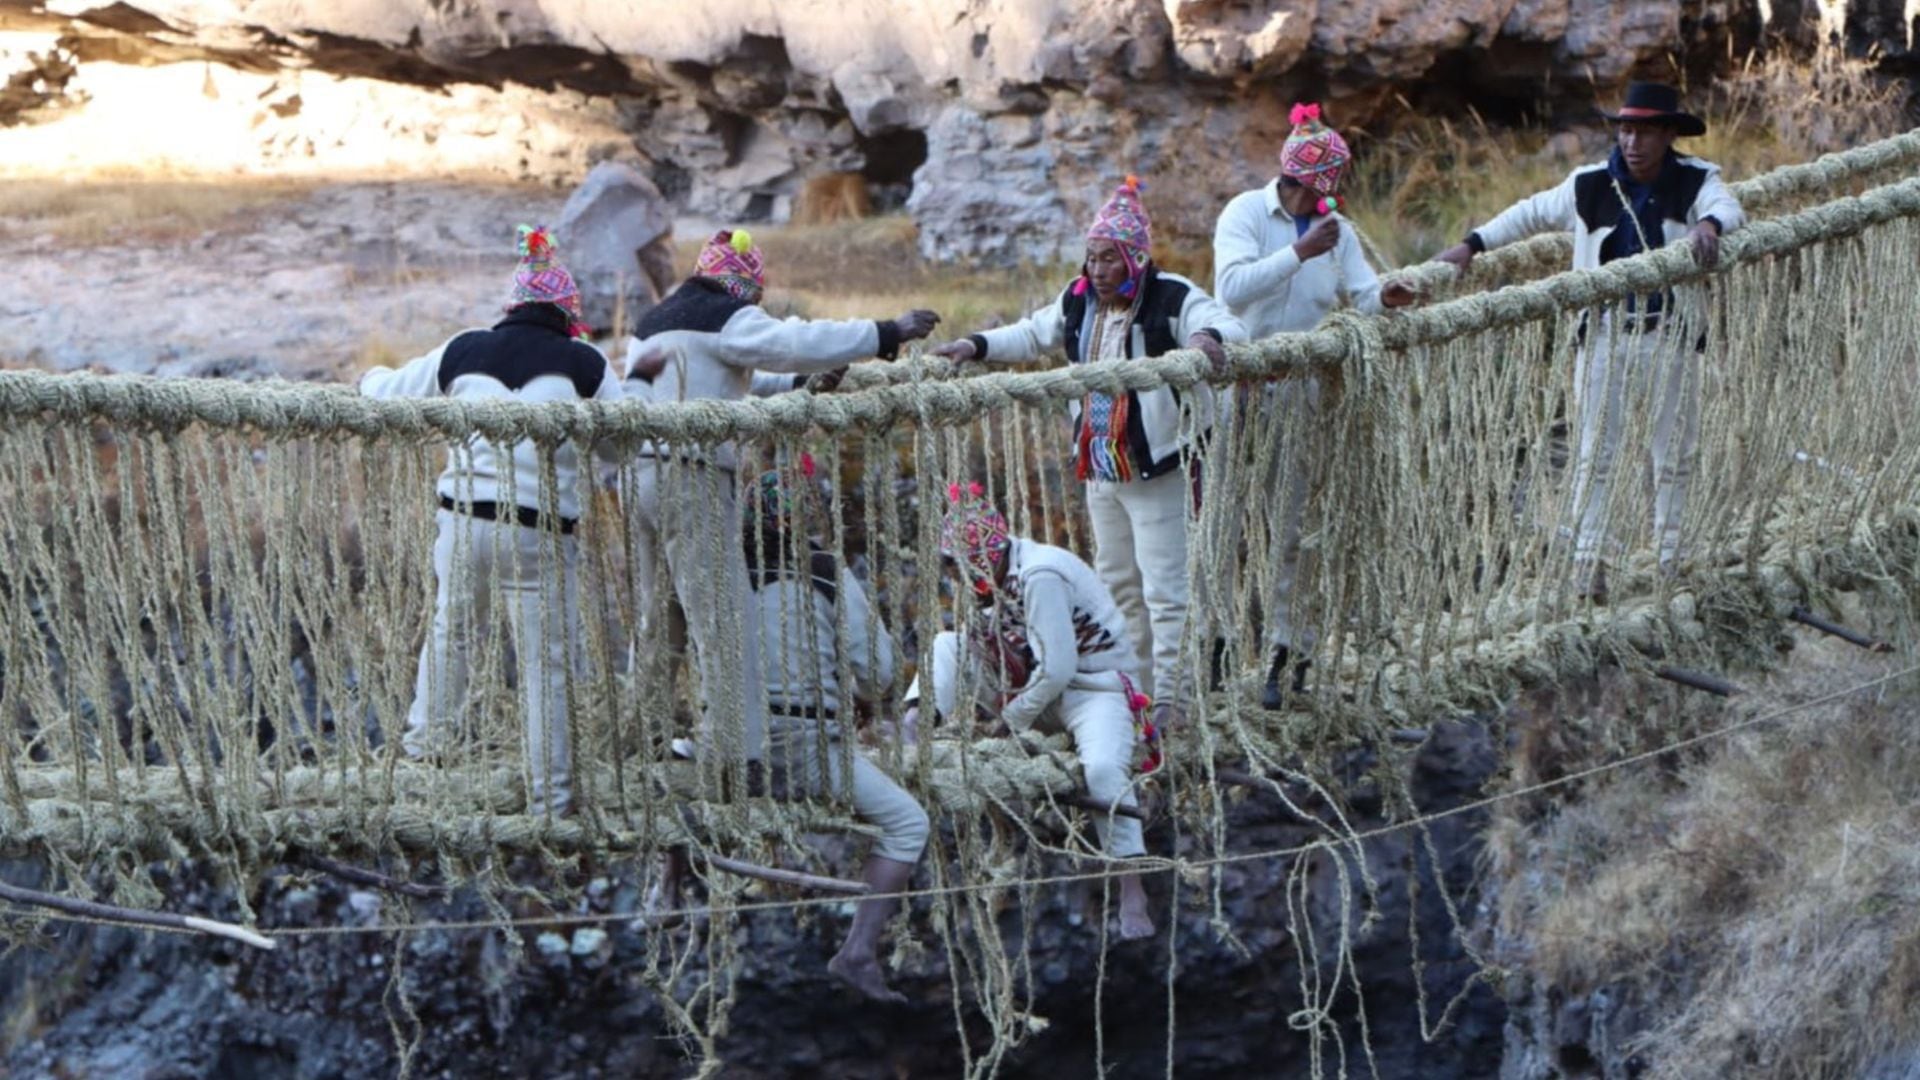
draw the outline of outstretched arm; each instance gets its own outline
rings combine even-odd
[[[1064,319],[1060,299],[1037,310],[1019,322],[967,336],[934,349],[935,354],[957,360],[989,360],[995,363],[1019,364],[1035,360],[1051,349],[1058,348],[1064,339]]]
[[[1436,256],[1436,261],[1450,262],[1464,270],[1475,255],[1544,232],[1572,230],[1577,222],[1575,194],[1575,173],[1555,187],[1521,200],[1490,221],[1469,233],[1464,240]]]
[[[396,369],[378,365],[362,375],[358,383],[359,392],[364,396],[383,399],[390,398],[440,396],[443,391],[438,377],[444,352],[454,339],[450,338],[430,352],[412,360]]]

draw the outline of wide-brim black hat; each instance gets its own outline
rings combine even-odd
[[[1610,113],[1602,109],[1600,115],[1612,122],[1632,121],[1670,124],[1679,136],[1699,136],[1706,133],[1706,125],[1702,119],[1681,109],[1678,89],[1665,84],[1646,82],[1632,82],[1627,88],[1623,104],[1618,111]]]

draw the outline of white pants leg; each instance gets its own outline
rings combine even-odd
[[[401,743],[409,757],[420,758],[444,750],[452,734],[451,730],[465,714],[471,635],[487,631],[490,612],[491,544],[477,535],[486,523],[442,509],[435,514],[438,531],[432,554],[437,587],[435,612],[418,660],[414,694]]]
[[[1089,482],[1088,499],[1096,547],[1096,570],[1107,585],[1128,624],[1143,690],[1164,703],[1185,704],[1191,694],[1192,678],[1180,655],[1189,611],[1187,506],[1191,497],[1191,481],[1183,468],[1151,479],[1125,483]]]
[[[1125,692],[1117,674],[1107,673],[1095,676],[1080,676],[1062,696],[1059,708],[1061,721],[1069,732],[1083,768],[1089,794],[1098,802],[1132,808],[1138,806],[1130,787],[1136,733]],[[1091,811],[1104,848],[1112,857],[1131,857],[1145,854],[1142,825],[1139,819]]]
[[[1152,658],[1153,639],[1136,551],[1133,520],[1124,501],[1127,484],[1090,480],[1085,490],[1095,548],[1094,567],[1098,576],[1107,587],[1125,621],[1136,659],[1135,670],[1145,693],[1154,693]]]
[[[1274,433],[1281,443],[1274,448],[1274,461],[1266,486],[1272,500],[1266,512],[1272,515],[1268,535],[1268,580],[1261,607],[1268,648],[1286,647],[1309,651],[1314,644],[1311,630],[1296,627],[1294,616],[1295,587],[1299,558],[1301,526],[1311,480],[1305,455],[1312,447],[1313,426],[1319,405],[1319,381],[1292,379],[1273,387],[1270,402],[1274,411]]]
[[[1668,340],[1656,352],[1655,363],[1659,371],[1655,419],[1651,440],[1654,493],[1654,533],[1661,568],[1673,569],[1679,557],[1684,516],[1690,480],[1698,454],[1700,435],[1702,357],[1683,342]]]
[[[1603,557],[1607,539],[1612,478],[1626,423],[1626,400],[1633,360],[1630,341],[1615,334],[1606,322],[1596,318],[1576,359],[1573,406],[1576,417],[1577,441],[1571,514],[1575,524],[1575,561],[1584,564],[1595,563]]]
[[[961,645],[960,636],[952,631],[940,631],[935,636],[932,649],[932,669],[930,681],[934,707],[939,717],[953,718],[958,703]],[[918,674],[907,692],[907,699],[911,701],[922,700],[923,680]],[[921,710],[925,713],[925,702]]]
[[[517,526],[496,530],[496,565],[501,595],[514,639],[523,712],[524,750],[531,804],[561,812],[570,802],[569,685],[582,671],[578,591],[578,546],[575,538]],[[497,549],[511,542],[512,553]]]
[[[634,569],[646,618],[655,612],[655,545],[663,551],[666,574],[684,612],[704,702],[701,741],[707,745],[725,745],[736,731],[746,760],[763,759],[766,739],[766,704],[760,665],[758,633],[751,620],[750,598],[733,473],[706,465],[685,463],[641,464],[635,485],[640,522],[636,522],[636,559],[645,561]],[[653,648],[653,637],[642,639],[640,648]]]
[[[1687,488],[1699,444],[1699,359],[1673,331],[1620,332],[1603,322],[1577,356],[1575,386],[1579,434],[1573,508],[1578,523],[1574,558],[1584,564],[1602,559],[1609,542],[1610,497],[1622,442],[1631,424],[1630,411],[1644,406],[1654,411],[1649,437],[1654,493],[1654,540],[1663,565],[1670,564],[1677,554]]]
[[[509,523],[488,522],[440,509],[435,552],[437,603],[430,638],[422,654],[404,745],[410,754],[426,754],[444,739],[449,719],[465,709],[468,636],[476,631],[491,634],[490,603],[497,587],[513,635],[521,696],[524,771],[531,809],[563,812],[571,802],[568,684],[581,665],[577,576],[578,547],[575,539]]]
[[[925,849],[930,825],[928,814],[903,788],[856,749],[843,744],[837,722],[775,716],[769,720],[770,761],[784,769],[792,790],[850,802],[857,816],[882,829],[871,853],[900,862],[916,863]]]

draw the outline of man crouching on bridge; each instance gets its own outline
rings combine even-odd
[[[1677,569],[1684,503],[1699,443],[1702,330],[1675,311],[1673,291],[1629,296],[1616,307],[1583,318],[1572,393],[1578,444],[1571,515],[1583,595],[1605,599],[1604,564],[1611,475],[1626,423],[1627,402],[1647,392],[1655,409],[1650,436],[1654,487],[1654,536],[1663,572]],[[1718,166],[1672,151],[1676,138],[1705,134],[1705,122],[1681,109],[1677,90],[1664,84],[1632,83],[1618,113],[1602,115],[1617,125],[1616,146],[1605,163],[1580,167],[1557,187],[1522,200],[1436,257],[1464,270],[1477,253],[1547,231],[1572,230],[1574,239],[1573,269],[1589,269],[1685,239],[1702,267],[1717,263],[1720,237],[1745,222],[1741,206],[1720,179]]]
[[[933,643],[931,686],[938,714],[952,718],[959,707],[962,653],[974,667],[965,675],[978,685],[995,686],[991,701],[976,701],[1015,734],[1033,728],[1068,732],[1080,758],[1089,794],[1101,805],[1132,809],[1138,806],[1130,788],[1136,724],[1147,705],[1128,672],[1136,658],[1123,618],[1110,593],[1092,567],[1065,549],[1010,535],[1007,520],[984,499],[978,484],[964,491],[954,485],[940,538],[942,558],[968,583],[974,599],[964,634],[940,632]],[[1146,854],[1139,818],[1094,811],[1094,824],[1108,855],[1119,860]],[[1122,939],[1146,938],[1155,931],[1138,873],[1119,874],[1119,928]],[[916,727],[922,680],[917,678],[908,693],[907,729]]]

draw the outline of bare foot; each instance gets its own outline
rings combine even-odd
[[[1152,919],[1144,910],[1144,903],[1141,910],[1128,910],[1131,905],[1123,904],[1119,914],[1119,932],[1122,940],[1139,940],[1153,936],[1155,929]]]
[[[661,859],[660,872],[649,887],[640,907],[639,917],[635,920],[635,930],[664,930],[679,926],[684,922],[682,883],[684,879],[683,857],[671,851]]]
[[[829,973],[846,985],[859,992],[871,1000],[885,1003],[904,1004],[907,1000],[906,996],[888,987],[876,958],[870,957],[853,958],[842,952],[835,955],[827,964]]]
[[[1148,911],[1148,899],[1138,875],[1128,875],[1120,879],[1119,923],[1121,940],[1138,940],[1151,937],[1156,930]]]

